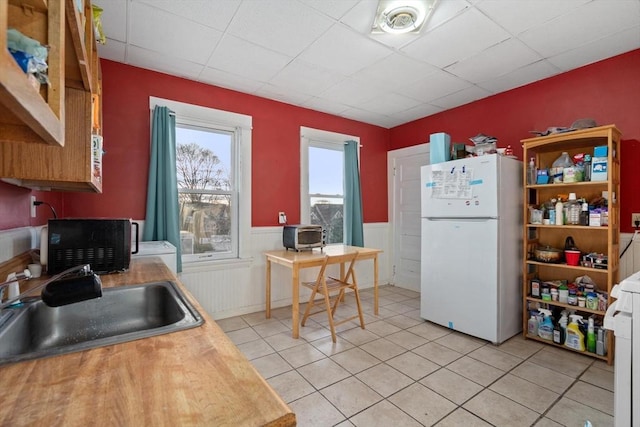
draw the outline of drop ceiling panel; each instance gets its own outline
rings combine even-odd
[[[103,7],[101,18],[103,22],[109,23],[108,27],[107,36],[109,39],[123,42],[127,42],[127,33],[128,13],[127,9],[129,4],[127,0],[111,0],[107,6],[108,7]]]
[[[396,91],[399,93],[424,102],[429,102],[447,95],[451,93],[455,93],[472,85],[470,83],[444,71],[437,71],[426,76],[421,81],[406,85]]]
[[[407,97],[403,95],[392,93],[384,93],[356,106],[363,110],[368,111],[382,115],[387,115],[389,110],[396,111],[404,111],[415,107],[421,104],[421,102],[415,99]]]
[[[336,24],[320,37],[301,54],[300,58],[312,64],[321,65],[326,68],[340,73],[344,75],[350,75],[392,54],[389,50],[379,44],[341,24]]]
[[[157,52],[159,56],[178,58],[184,59],[195,63],[204,65],[207,61],[217,43],[222,36],[221,32],[186,19],[146,5],[141,3],[133,2],[131,6],[131,25],[130,44],[148,50]],[[144,22],[154,22],[158,27],[150,27]]]
[[[634,27],[639,29],[640,23],[640,1],[634,0],[598,0],[589,3],[569,14],[560,16],[547,23],[524,32],[519,37],[522,41],[541,54],[548,57],[577,48],[590,42],[609,36],[622,30]],[[614,3],[616,7],[611,7]]]
[[[463,13],[425,35],[401,50],[408,55],[439,67],[445,67],[469,57],[511,37],[507,32],[476,9],[468,9]]]
[[[431,104],[439,107],[445,110],[469,103],[476,100],[489,96],[491,93],[477,86],[471,86],[456,92],[437,99],[431,102]]]
[[[233,73],[229,73],[221,70],[205,67],[200,74],[198,80],[202,82],[217,86],[250,94],[254,94],[258,89],[264,85],[264,83],[251,79],[243,77]]]
[[[340,82],[320,94],[320,97],[340,103],[352,107],[367,101],[379,95],[378,87],[375,85],[367,84],[351,78],[346,78]]]
[[[150,7],[157,8],[199,24],[222,31],[226,29],[241,3],[241,0],[226,0],[222,1],[200,0],[190,0],[186,1],[182,0],[138,0],[139,2],[144,3]]]
[[[127,53],[127,63],[131,65],[160,72],[190,79],[196,80],[203,68],[203,65],[180,59],[172,58],[164,56],[160,56],[155,52],[140,48],[136,46],[129,46]]]
[[[507,74],[478,83],[477,86],[481,87],[493,94],[502,92],[534,82],[553,75],[559,74],[562,71],[546,60],[542,60],[535,63],[522,67]]]
[[[286,89],[311,95],[315,95],[321,93],[346,78],[315,64],[310,64],[298,59],[291,62],[272,79],[269,83]]]
[[[290,56],[297,56],[315,40],[332,26],[334,22],[330,18],[311,8],[296,1],[287,0],[283,1],[243,1],[227,30],[231,34],[268,48]]]
[[[446,68],[446,71],[468,81],[475,83],[506,74],[514,70],[541,60],[542,57],[529,48],[520,41],[514,39],[510,39],[493,46],[478,54],[472,57],[465,59]],[[509,61],[504,60],[509,57]]]
[[[208,67],[217,69],[240,76],[264,82],[267,82],[283,69],[292,59],[291,57],[249,42],[231,35],[227,34],[220,40],[207,64]]]
[[[426,76],[436,71],[436,68],[428,64],[408,57],[399,53],[394,53],[389,56],[366,68],[352,75],[353,78],[371,84],[377,85],[384,91],[393,90],[421,80]]]
[[[329,16],[334,19],[338,20],[342,17],[360,1],[358,0],[299,0],[303,3]]]
[[[104,45],[98,44],[98,54],[100,58],[107,58],[113,61],[124,63],[128,63],[126,57],[127,44],[123,42],[111,39],[107,39],[107,43]]]
[[[549,58],[548,61],[564,71],[574,69],[584,65],[598,61],[601,57],[617,55],[634,49],[640,39],[640,27],[625,30],[607,37],[591,42],[579,47]]]
[[[516,35],[530,28],[538,26],[552,20],[558,16],[571,13],[591,0],[571,0],[553,1],[527,0],[517,0],[517,7],[505,7],[505,0],[483,0],[477,3],[477,8],[512,34]]]

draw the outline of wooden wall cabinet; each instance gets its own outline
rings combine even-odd
[[[0,143],[11,142],[22,142],[41,143],[57,146],[63,146],[65,133],[64,121],[65,33],[65,9],[63,1],[29,0],[0,0]],[[7,32],[8,28],[14,28],[29,37],[38,40],[41,44],[50,46],[48,58],[48,69],[49,85],[42,85],[39,92],[32,86],[27,75],[19,67],[9,52],[7,46]]]
[[[620,144],[621,132],[613,125],[609,125],[523,140],[523,158],[526,165],[532,157],[538,168],[550,168],[552,164],[564,151],[571,156],[580,153],[593,154],[595,146],[607,146],[608,170],[607,180],[569,183],[527,184],[526,168],[524,179],[524,207],[523,218],[525,218],[523,242],[524,263],[523,268],[523,332],[525,337],[553,345],[552,341],[545,340],[528,334],[529,311],[546,304],[550,309],[557,308],[571,310],[584,317],[586,323],[588,317],[593,315],[601,322],[605,314],[605,310],[595,310],[562,303],[558,301],[544,301],[531,295],[531,281],[536,278],[542,281],[565,280],[572,282],[579,276],[587,275],[595,281],[598,290],[607,293],[611,304],[610,291],[619,278],[619,244]],[[558,225],[531,224],[529,207],[537,207],[546,200],[571,193],[576,193],[578,199],[583,198],[591,200],[601,196],[606,191],[608,198],[608,226]],[[606,255],[608,261],[606,269],[587,267],[581,265],[571,266],[564,263],[546,263],[535,260],[534,251],[537,246],[549,246],[563,250],[567,236],[573,237],[576,245],[583,253],[597,252]],[[613,363],[613,333],[608,330],[608,355],[600,356],[585,351],[580,353]],[[560,346],[570,351],[574,351],[566,346]]]
[[[84,0],[82,10],[78,10],[76,0],[58,0],[48,1],[40,0],[44,5],[48,4],[47,12],[51,13],[54,4],[60,7],[60,20],[65,23],[58,50],[61,54],[61,75],[64,76],[61,120],[64,144],[52,145],[37,143],[25,143],[33,140],[19,137],[7,139],[0,138],[0,177],[6,182],[38,190],[77,191],[102,192],[101,145],[97,150],[93,142],[95,136],[101,137],[101,73],[93,27],[91,4],[89,0]],[[25,109],[31,111],[31,105],[25,105]],[[2,113],[0,106],[0,118]]]

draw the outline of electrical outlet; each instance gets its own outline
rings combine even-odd
[[[31,218],[35,218],[36,216],[36,204],[35,206],[36,196],[31,195],[33,196],[30,196],[30,214]]]
[[[286,224],[286,217],[285,212],[279,212],[278,215],[278,220],[279,224]]]
[[[640,213],[632,213],[632,228],[640,228]]]

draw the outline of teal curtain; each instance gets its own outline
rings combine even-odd
[[[359,170],[358,163],[358,143],[355,141],[347,141],[345,145],[344,153],[345,175],[345,199],[344,203],[345,225],[344,232],[345,236],[345,244],[355,246],[363,247],[363,215],[361,191]]]
[[[166,107],[156,106],[153,111],[151,145],[146,211],[146,215],[143,234],[143,241],[168,241],[177,247],[177,272],[182,272],[181,255],[181,248],[179,222],[179,208],[176,166],[176,146],[175,115]]]

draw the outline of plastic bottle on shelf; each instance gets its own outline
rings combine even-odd
[[[582,316],[574,314],[570,315],[571,322],[567,326],[566,338],[565,342],[565,346],[578,351],[585,351],[584,335],[580,329],[579,322],[581,323],[583,318]]]
[[[591,155],[587,154],[585,154],[584,159],[584,181],[591,181],[591,159],[592,161]]]
[[[555,225],[564,225],[564,213],[563,209],[564,209],[563,203],[559,198],[555,205]]]
[[[561,156],[554,161],[552,165],[552,174],[554,183],[559,183],[563,182],[563,178],[564,168],[568,168],[574,166],[574,164],[567,152],[562,152]]]
[[[534,314],[532,313],[530,318],[528,321],[528,335],[533,336],[537,336],[538,334],[538,320]]]
[[[538,327],[538,336],[543,339],[551,341],[553,339],[554,329],[553,323],[551,319],[552,314],[550,310],[540,308],[538,311],[543,315],[543,319],[542,323]]]
[[[589,224],[589,209],[588,204],[585,200],[581,205],[580,220],[580,225],[584,226],[588,226]]]
[[[537,169],[536,171],[535,161],[534,157],[531,157],[529,163],[527,170],[527,184],[531,185],[536,184],[536,177]]]
[[[587,352],[595,353],[596,351],[596,339],[594,321],[593,316],[588,319],[587,340],[586,348],[587,347]]]
[[[569,199],[566,205],[567,212],[566,219],[567,224],[576,225],[580,224],[580,213],[582,208],[581,204],[577,200],[576,193],[569,193]]]

